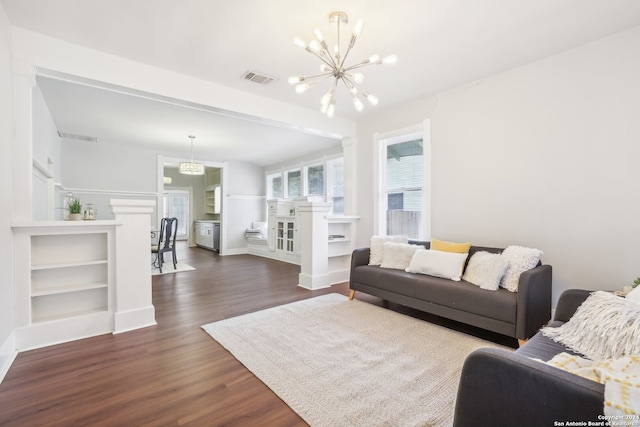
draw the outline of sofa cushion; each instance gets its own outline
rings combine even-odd
[[[499,254],[495,254],[484,251],[479,251],[474,253],[469,261],[463,277],[467,281],[483,289],[488,290],[497,291],[501,280],[509,265],[509,261]]]
[[[556,355],[564,352],[572,354],[580,355],[579,353],[575,353],[566,348],[565,346],[547,337],[540,332],[538,332],[521,347],[516,350],[517,354],[540,360],[545,362],[550,360]],[[561,326],[563,322],[554,321],[549,324],[548,327],[556,327]]]
[[[375,286],[376,288],[410,297],[416,297],[416,277],[423,277],[412,273],[408,273],[400,270],[385,269],[378,266],[373,266],[367,265],[365,266],[359,266],[355,268],[350,279],[352,283],[356,282]]]
[[[432,238],[431,243],[431,249],[440,251],[458,253],[463,253],[468,254],[471,246],[470,242],[461,243],[457,243],[438,240],[439,239]]]
[[[495,292],[489,292],[465,281],[455,282],[450,280],[428,276],[415,276],[421,280],[416,280],[416,297],[422,300],[498,320],[515,324],[516,316],[517,294],[501,289]]]
[[[383,249],[384,243],[388,242],[397,243],[408,243],[408,237],[398,236],[373,236],[370,240],[370,252],[369,265],[380,265],[382,261],[383,257]]]
[[[520,246],[512,245],[506,248],[501,255],[509,260],[509,266],[502,279],[500,286],[512,292],[517,292],[519,282],[519,278],[522,272],[534,268],[539,262],[542,251],[532,248],[528,248]]]
[[[419,249],[414,254],[409,265],[406,269],[407,272],[412,273],[422,274],[449,279],[455,281],[460,281],[465,261],[467,257],[467,253],[459,253],[447,252],[435,250]]]
[[[380,266],[381,268],[405,270],[409,265],[418,247],[417,245],[413,245],[406,243],[399,243],[385,242],[383,246],[383,257]]]
[[[637,332],[640,325],[640,305],[609,292],[601,291],[595,291],[578,307],[571,319],[559,328],[543,328],[541,332],[548,337],[561,343],[572,350],[582,353],[588,358],[594,360],[613,359],[625,356],[640,354],[640,336]]]

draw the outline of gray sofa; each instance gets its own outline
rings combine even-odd
[[[570,352],[560,344],[538,333],[515,352],[490,348],[479,349],[469,355],[463,366],[456,402],[454,420],[454,427],[505,426],[534,427],[560,425],[555,423],[573,422],[577,425],[587,425],[589,421],[602,422],[604,395],[604,385],[531,359],[535,358],[545,361],[562,352]],[[570,290],[564,292],[559,299],[552,326],[559,326],[570,319],[577,308],[589,295],[591,291],[581,290]]]
[[[536,267],[521,274],[519,282],[518,292],[514,293],[501,288],[497,291],[487,291],[465,281],[456,282],[446,279],[369,265],[370,248],[359,248],[352,253],[350,277],[351,299],[359,291],[399,304],[522,340],[526,340],[535,334],[551,317],[552,266],[540,264]],[[499,253],[504,249],[476,246],[471,246],[467,262],[474,253],[480,251]],[[410,241],[412,243],[430,247],[430,242]]]

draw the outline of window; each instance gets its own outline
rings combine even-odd
[[[287,197],[290,198],[298,197],[302,196],[301,179],[301,170],[292,170],[287,172]]]
[[[318,165],[314,165],[306,168],[307,182],[307,194],[310,196],[320,196],[324,195],[324,167],[323,163]]]
[[[423,236],[423,220],[422,216],[423,206],[424,167],[423,140],[415,135],[411,135],[382,141],[382,153],[384,157],[381,163],[383,171],[383,213],[380,218],[384,223],[382,229],[388,235],[402,235],[417,239]]]
[[[387,201],[387,209],[388,211],[395,210],[403,210],[404,202],[404,194],[402,193],[391,193],[393,194],[388,194]]]
[[[275,174],[267,175],[267,179],[268,185],[267,187],[268,191],[268,199],[282,198],[283,196],[282,179],[282,175],[279,173]]]
[[[292,198],[306,196],[324,197],[325,201],[332,202],[332,215],[344,215],[344,161],[343,157],[313,160],[289,169],[284,168],[277,172],[266,174],[266,188],[267,199],[284,198]]]

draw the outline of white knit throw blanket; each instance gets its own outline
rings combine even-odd
[[[609,360],[593,361],[563,352],[555,356],[547,363],[551,365],[605,385],[604,401],[604,413],[606,418],[611,421],[611,425],[624,426],[640,426],[640,357],[634,356],[627,356]]]

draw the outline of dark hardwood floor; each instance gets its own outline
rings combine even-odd
[[[0,386],[0,426],[241,426],[305,426],[305,422],[221,346],[199,327],[203,324],[331,292],[348,295],[347,283],[322,290],[310,291],[297,287],[299,266],[247,255],[221,257],[205,249],[182,246],[178,248],[179,260],[194,266],[197,270],[153,277],[153,301],[158,325],[117,335],[110,334],[20,353]],[[377,298],[358,293],[357,298],[514,347],[514,340],[481,331],[402,307],[388,304]]]

